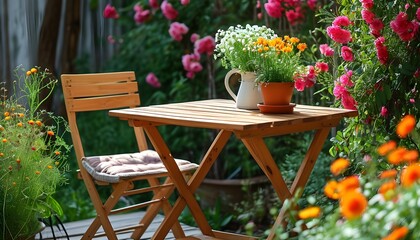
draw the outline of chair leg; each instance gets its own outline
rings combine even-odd
[[[102,226],[108,239],[113,240],[117,240],[117,238],[113,228],[110,222],[108,217],[111,210],[117,203],[125,190],[129,184],[129,182],[122,182],[117,185],[114,189],[110,196],[106,201],[104,205],[96,190],[95,185],[93,190],[88,188],[88,191],[94,206],[97,213],[97,216],[89,227],[84,234],[82,239],[92,239],[97,232],[100,226]],[[90,182],[94,184],[92,179],[87,180],[89,181],[85,181],[85,183]]]
[[[135,229],[131,236],[132,239],[139,239],[143,235],[146,230],[158,213],[160,209],[164,209],[164,213],[166,208],[167,209],[166,205],[168,205],[170,211],[170,205],[167,201],[167,197],[171,195],[175,188],[173,185],[172,187],[168,187],[157,189],[159,190],[154,190],[154,195],[153,199],[162,199],[162,201],[157,203],[152,204],[147,208],[146,212],[140,222],[143,226],[143,227]],[[150,186],[157,186],[161,184],[157,178],[148,179]],[[176,235],[181,237],[185,237],[185,235],[179,223],[178,222],[179,227],[175,231]],[[167,184],[171,183],[168,177],[163,184]]]

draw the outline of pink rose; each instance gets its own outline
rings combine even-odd
[[[374,19],[369,25],[370,30],[371,30],[370,32],[373,36],[378,37],[380,36],[381,32],[384,27],[382,20],[378,19]]]
[[[329,68],[328,64],[324,62],[317,62],[315,66],[320,72],[328,72]]]
[[[344,61],[351,62],[354,60],[353,52],[351,48],[346,46],[342,46],[341,51],[341,55]]]
[[[342,96],[342,100],[341,102],[344,108],[346,109],[357,110],[356,106],[357,104],[357,103],[348,91],[344,92]]]
[[[322,54],[328,57],[330,57],[334,55],[334,49],[330,47],[326,44],[321,44],[319,48],[321,53]]]
[[[171,23],[169,31],[170,36],[176,41],[181,41],[183,37],[183,35],[187,33],[189,29],[185,24],[177,22],[172,22],[174,23]]]
[[[280,1],[273,0],[269,0],[268,2],[264,4],[264,7],[267,13],[270,17],[276,18],[280,18],[282,15],[284,11],[284,9],[281,5]]]
[[[380,114],[382,117],[386,117],[388,114],[388,110],[384,105],[383,107],[382,105]]]
[[[414,20],[410,22],[408,19],[408,15],[404,12],[400,12],[393,21],[390,22],[390,26],[393,31],[399,36],[402,41],[409,41],[413,39],[416,34],[418,30],[419,26]]]
[[[118,19],[119,17],[119,15],[116,10],[115,7],[111,6],[111,4],[107,4],[103,12],[103,17],[106,18]]]
[[[375,14],[369,10],[363,9],[361,12],[362,17],[365,21],[367,24],[371,24],[372,22],[375,18]]]
[[[343,26],[345,27],[350,25],[351,23],[351,22],[347,16],[339,16],[335,18],[332,24],[334,26]]]
[[[388,48],[384,45],[385,41],[385,39],[384,37],[380,37],[376,39],[374,43],[375,43],[375,48],[376,46],[378,60],[379,60],[381,64],[385,65],[387,63],[389,56],[387,49]]]
[[[149,3],[150,7],[154,9],[158,9],[159,8],[159,4],[158,0],[149,0]]]
[[[313,11],[317,10],[316,9],[317,4],[317,0],[307,0],[307,4],[309,8]]]
[[[214,38],[210,36],[207,36],[203,38],[196,41],[194,45],[195,52],[201,54],[205,53],[210,56],[211,54],[212,56],[215,46],[215,42]]]
[[[150,16],[150,11],[148,10],[143,10],[141,6],[138,4],[136,4],[133,8],[135,12],[134,19],[137,24],[139,24],[145,22]]]
[[[197,33],[193,33],[190,37],[190,41],[193,43],[195,43],[200,37]]]
[[[288,10],[286,13],[286,17],[288,21],[291,25],[292,26],[296,25],[296,24],[300,23],[304,20],[304,16],[300,7],[297,7],[293,10]]]
[[[146,82],[151,86],[155,88],[160,88],[161,86],[161,84],[158,79],[155,75],[154,73],[149,73],[146,77]]]
[[[373,0],[359,0],[362,4],[363,7],[367,9],[369,9],[373,7]]]
[[[339,82],[340,82],[342,86],[346,87],[350,87],[354,86],[354,84],[351,80],[352,75],[352,71],[350,70],[346,72],[346,73],[339,77]]]
[[[303,91],[305,88],[305,84],[306,86],[304,79],[301,77],[297,77],[299,78],[295,78],[294,86],[297,91]]]
[[[345,44],[349,43],[351,40],[351,33],[347,30],[341,28],[337,26],[330,26],[328,27],[327,28],[327,33],[329,37],[333,40],[338,43]]]
[[[164,16],[169,20],[173,20],[178,17],[178,12],[171,4],[166,1],[168,0],[164,0],[161,5],[161,9]]]
[[[200,55],[198,54],[187,54],[182,56],[182,63],[184,68],[187,72],[187,77],[191,79],[195,76],[195,73],[202,71],[203,68],[201,64],[200,63]]]
[[[186,4],[187,6],[190,2],[190,0],[181,0],[180,3],[185,6]]]
[[[341,99],[343,94],[343,93],[347,91],[345,87],[340,84],[336,82],[336,83],[333,90],[333,94],[336,98],[337,99]]]
[[[420,9],[419,7],[416,11],[416,16],[417,20],[419,20],[420,22]]]

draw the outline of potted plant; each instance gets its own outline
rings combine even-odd
[[[14,83],[23,84],[23,88],[15,88],[12,96],[7,97],[7,90],[2,87],[2,99],[0,103],[0,109],[3,116],[0,120],[0,133],[1,137],[0,150],[0,203],[1,207],[0,216],[0,239],[28,239],[43,229],[39,219],[47,218],[53,214],[63,214],[60,205],[54,200],[53,195],[59,185],[65,182],[65,178],[63,172],[66,168],[66,154],[69,148],[62,137],[67,128],[61,128],[66,122],[61,118],[38,108],[46,98],[40,99],[39,94],[42,90],[46,90],[49,96],[58,80],[50,80],[51,74],[46,70],[42,70],[38,67],[27,71],[21,68],[16,69],[18,79]]]
[[[252,44],[254,49],[257,54],[255,57],[258,63],[256,70],[257,75],[256,82],[260,84],[264,105],[272,105],[274,106],[283,105],[289,106],[293,93],[294,87],[301,91],[306,87],[312,87],[316,80],[316,72],[314,67],[302,67],[301,58],[302,53],[307,47],[306,43],[300,42],[300,38],[287,36],[282,37],[268,38],[260,37]]]
[[[222,66],[230,70],[225,77],[225,86],[228,92],[236,102],[236,107],[243,109],[258,109],[257,104],[261,102],[260,94],[255,84],[256,72],[258,64],[259,64],[257,60],[258,54],[254,49],[253,43],[260,37],[269,38],[277,37],[273,30],[265,26],[249,25],[244,26],[240,25],[232,26],[225,30],[219,29],[215,37],[215,44],[214,57],[221,60]],[[230,88],[230,79],[233,74],[241,74],[241,82],[238,93],[236,96]]]

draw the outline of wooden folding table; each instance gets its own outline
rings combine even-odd
[[[135,108],[109,111],[110,115],[128,121],[131,126],[143,127],[152,144],[162,159],[179,193],[179,197],[176,201],[171,212],[165,219],[155,234],[153,239],[164,239],[173,224],[187,205],[203,235],[202,239],[254,239],[254,238],[216,231],[212,230],[194,196],[195,191],[203,180],[232,134],[241,140],[270,181],[279,198],[283,202],[293,196],[299,188],[304,188],[324,143],[327,138],[331,128],[337,126],[343,117],[357,117],[357,111],[334,108],[300,105],[296,106],[293,114],[263,114],[256,110],[244,110],[236,108],[234,101],[223,99],[207,100],[157,105]],[[157,129],[159,125],[169,125],[210,129],[215,129],[219,132],[201,162],[199,167],[187,183],[178,168],[167,145]],[[315,130],[315,134],[293,182],[291,186],[287,186],[279,169],[264,141],[263,138],[307,131]],[[275,229],[282,220],[285,211],[281,211],[268,238],[273,240]]]

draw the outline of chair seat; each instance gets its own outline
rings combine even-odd
[[[116,183],[123,179],[148,175],[167,173],[167,171],[157,152],[152,150],[147,150],[128,154],[120,154],[97,156],[85,157],[81,160],[84,167],[95,180],[111,183]],[[182,159],[175,159],[178,166],[182,172],[189,171],[197,169],[198,165]]]

